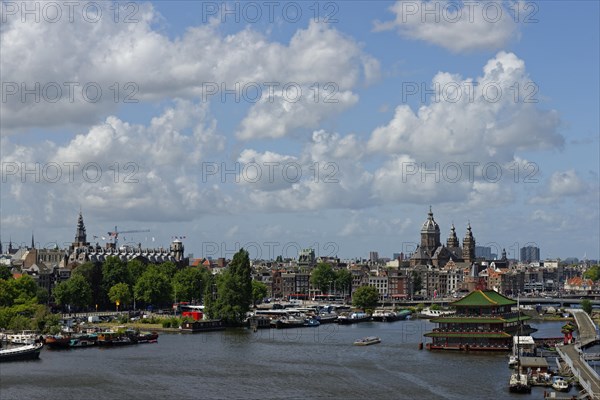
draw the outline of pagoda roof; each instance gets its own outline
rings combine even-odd
[[[436,331],[424,334],[425,337],[438,337],[461,338],[496,338],[500,339],[509,338],[512,336],[510,334],[503,332],[494,333],[490,332],[486,333],[474,332],[434,332]]]
[[[519,317],[504,318],[500,317],[483,317],[451,316],[447,316],[436,318],[431,319],[430,322],[435,323],[472,323],[476,324],[485,323],[489,323],[493,324],[498,323],[506,323],[529,320],[531,317],[525,315],[521,315],[519,319]]]
[[[450,304],[452,306],[458,307],[465,306],[474,306],[491,307],[496,306],[517,305],[516,301],[504,296],[497,292],[492,290],[475,290],[464,297]]]

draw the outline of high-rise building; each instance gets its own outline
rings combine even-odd
[[[377,251],[373,251],[369,252],[369,260],[372,262],[377,262],[379,258],[378,253]]]
[[[535,262],[540,261],[540,251],[539,247],[533,246],[525,246],[520,249],[520,261],[526,263]]]
[[[486,260],[491,260],[495,258],[492,255],[491,247],[487,246],[476,246],[475,249],[475,254],[476,258],[482,258]]]

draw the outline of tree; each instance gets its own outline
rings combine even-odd
[[[118,283],[122,283],[131,284],[131,275],[126,262],[115,256],[111,256],[106,258],[102,266],[102,285],[103,289],[107,294],[111,287],[112,287]]]
[[[590,300],[588,299],[583,299],[581,302],[581,306],[584,311],[589,315],[591,315],[592,311],[592,304]]]
[[[596,265],[595,265],[591,267],[583,274],[584,278],[590,279],[595,282],[599,280],[600,280],[600,266]]]
[[[88,282],[92,292],[92,302],[95,304],[106,304],[106,293],[103,288],[102,283],[103,279],[102,264],[98,263],[87,262],[78,266],[73,270],[72,275],[82,275]]]
[[[137,282],[137,281],[141,276],[146,269],[146,265],[141,261],[137,259],[135,259],[127,262],[127,268],[129,271],[132,286],[134,286]]]
[[[337,288],[343,290],[344,296],[351,289],[353,278],[352,274],[349,270],[345,269],[341,269],[336,272],[336,276],[335,280]]]
[[[255,306],[257,302],[261,301],[266,297],[267,297],[268,290],[267,286],[263,283],[255,280],[252,281],[252,285],[253,305]]]
[[[159,265],[159,268],[161,272],[165,273],[167,277],[169,277],[170,280],[174,276],[178,269],[176,265],[172,262],[170,260]]]
[[[310,282],[312,286],[318,289],[323,293],[329,293],[330,288],[335,280],[336,279],[336,275],[332,268],[330,264],[324,263],[319,263],[313,270],[310,277]]]
[[[81,276],[75,276],[67,281],[70,287],[71,295],[70,304],[80,308],[84,308],[89,306],[91,304],[92,296],[91,288],[89,284],[86,279]]]
[[[183,301],[202,300],[203,287],[205,278],[205,273],[200,269],[196,267],[188,267],[176,272],[172,280],[172,285],[178,301]]]
[[[416,293],[420,292],[422,289],[422,279],[420,275],[420,274],[413,270],[412,274],[413,292],[412,290],[413,295]]]
[[[83,308],[90,305],[92,298],[92,294],[90,286],[86,279],[81,275],[74,275],[68,280],[60,283],[55,287],[53,292],[56,302],[60,305],[71,305],[79,308]]]
[[[210,303],[209,316],[222,318],[226,323],[237,325],[242,322],[252,303],[252,284],[250,263],[248,252],[242,248],[234,256],[229,265],[228,270],[217,277],[216,284],[216,297],[215,301]]]
[[[4,265],[0,265],[0,280],[7,280],[12,279],[12,275],[8,266]]]
[[[159,270],[157,266],[149,266],[145,272],[139,278],[135,286],[135,297],[140,300],[148,304],[162,305],[167,304],[173,300],[171,289],[172,289],[170,280],[166,274]]]
[[[116,305],[117,301],[122,307],[131,303],[132,297],[130,287],[125,283],[117,283],[109,289],[108,295],[111,302]]]
[[[353,306],[364,310],[368,309],[372,309],[376,307],[378,303],[379,299],[379,291],[375,287],[371,286],[360,286],[354,293],[352,298],[353,302]]]

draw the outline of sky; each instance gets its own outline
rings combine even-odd
[[[539,246],[542,258],[600,259],[599,3],[594,1],[458,1],[220,2],[200,1],[114,2],[4,2],[0,3],[0,135],[1,179],[0,188],[0,241],[29,245],[33,233],[37,247],[64,247],[73,241],[79,210],[83,214],[89,242],[105,245],[109,231],[146,231],[120,234],[120,244],[165,247],[176,237],[194,257],[231,257],[241,246],[248,249],[252,258],[296,257],[299,249],[313,247],[317,255],[364,259],[374,250],[382,257],[414,251],[431,205],[444,244],[453,223],[461,243],[469,223],[477,244],[518,259],[520,246]]]

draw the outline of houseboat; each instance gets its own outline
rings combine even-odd
[[[337,317],[336,323],[344,325],[370,321],[371,320],[371,316],[370,315],[363,312],[352,312],[354,313],[344,314]]]
[[[225,330],[225,326],[221,320],[202,320],[200,321],[191,321],[184,322],[180,328],[182,332],[194,333]]]
[[[494,351],[511,351],[513,344],[512,337],[517,334],[523,321],[531,318],[523,315],[517,310],[513,311],[512,308],[517,302],[492,290],[476,290],[461,299],[449,304],[456,309],[456,314],[431,319],[431,321],[439,326],[423,336],[432,339],[431,343],[427,343],[427,348],[431,350],[471,350]],[[523,332],[528,333],[532,332],[531,328],[524,326]]]
[[[392,322],[405,319],[412,313],[408,310],[403,310],[398,312],[394,311],[376,310],[372,316],[373,321],[384,322]]]

